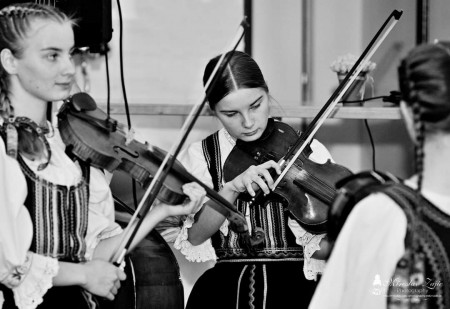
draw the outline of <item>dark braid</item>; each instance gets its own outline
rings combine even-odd
[[[418,177],[417,184],[417,190],[420,194],[423,180],[424,159],[425,155],[424,150],[424,144],[425,140],[424,127],[425,127],[423,122],[421,119],[421,108],[420,104],[416,101],[416,102],[412,104],[413,115],[414,119],[414,127],[416,134],[416,140],[414,145],[415,151],[415,171]]]
[[[416,133],[415,150],[415,168],[418,178],[418,192],[420,192],[422,187],[424,165],[424,146],[426,134],[432,134],[435,132],[450,132],[450,42],[441,42],[437,44],[426,44],[420,45],[414,48],[401,63],[399,67],[399,84],[403,99],[410,107],[413,113],[414,127]]]

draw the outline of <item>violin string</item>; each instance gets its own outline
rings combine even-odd
[[[314,175],[310,173],[305,170],[301,171],[304,175],[304,180],[301,184],[302,186],[311,192],[313,192],[313,195],[320,196],[326,199],[331,203],[336,193],[336,190],[328,184],[323,181]]]

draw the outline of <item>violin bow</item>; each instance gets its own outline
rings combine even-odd
[[[235,36],[229,45],[221,55],[210,77],[204,86],[206,90],[201,99],[192,109],[182,127],[178,138],[167,153],[157,172],[154,176],[149,186],[146,190],[138,206],[124,231],[124,236],[112,257],[110,261],[119,266],[123,261],[128,250],[142,222],[158,194],[165,180],[185,142],[190,132],[207,101],[207,98],[217,79],[221,75],[232,55],[238,46],[244,36],[249,25],[245,17],[240,24]],[[132,225],[136,220],[140,213],[141,218],[133,228]],[[224,56],[230,51],[229,58]]]
[[[288,158],[290,158],[288,163],[276,180],[271,188],[272,192],[276,188],[285,175],[305,148],[311,141],[317,131],[349,88],[363,68],[368,62],[378,48],[396,24],[402,15],[403,11],[394,10],[389,16],[380,28],[366,48],[334,92],[328,100],[308,126],[305,131],[282,159],[278,162],[282,168],[285,165]],[[290,157],[294,151],[296,152],[291,159]],[[388,24],[390,25],[384,30]],[[392,22],[390,20],[394,18]]]

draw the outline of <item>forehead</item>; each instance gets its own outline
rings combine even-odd
[[[230,93],[221,100],[216,106],[216,110],[237,110],[247,108],[261,97],[264,99],[268,96],[265,90],[261,88],[243,88],[234,91]]]
[[[61,22],[40,18],[36,18],[30,22],[30,26],[25,38],[22,39],[25,50],[28,47],[33,47],[39,49],[57,48],[58,49],[69,49],[73,47],[74,43],[74,36],[71,22]]]

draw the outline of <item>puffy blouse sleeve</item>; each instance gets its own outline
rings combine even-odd
[[[183,225],[174,243],[175,248],[181,251],[189,261],[202,262],[210,260],[216,260],[216,256],[210,239],[206,240],[204,243],[194,247],[188,240],[188,229],[191,228],[194,221],[194,214],[190,214],[183,222]],[[197,142],[190,145],[180,154],[178,158],[180,161],[188,170],[192,174],[209,187],[213,187],[211,175],[209,173],[206,161],[203,155],[201,142]]]
[[[58,264],[57,260],[32,253],[28,251],[31,244],[33,233],[33,228],[31,219],[28,211],[24,205],[27,194],[27,187],[26,182],[19,165],[16,160],[6,155],[5,149],[3,141],[0,141],[0,253],[0,283],[13,290],[16,305],[20,308],[34,308],[42,302],[42,297],[52,285],[52,278],[58,273]]]
[[[108,176],[107,172],[91,167],[89,184],[90,188],[89,203],[89,219],[86,240],[87,247],[86,258],[91,259],[94,251],[99,242],[104,239],[120,234],[123,230],[115,221],[114,201],[112,195],[109,185]]]

